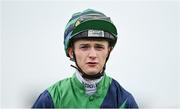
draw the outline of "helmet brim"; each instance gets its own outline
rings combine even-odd
[[[84,22],[83,22],[76,26],[72,33],[72,36],[74,36],[82,32],[90,29],[99,30],[103,30],[103,31],[111,33],[114,37],[117,37],[117,30],[114,24],[105,20],[96,20],[92,19],[94,20],[88,20]]]

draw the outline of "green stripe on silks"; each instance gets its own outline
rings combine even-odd
[[[125,109],[125,104],[126,106],[127,98],[120,107],[120,109]]]
[[[86,94],[85,88],[84,87],[76,77],[74,74],[73,77],[66,79],[62,80],[58,82],[54,85],[48,88],[48,92],[49,92],[52,98],[55,108],[99,108],[101,105],[106,95],[110,85],[112,81],[113,80],[109,77],[105,75],[104,76],[101,81],[97,84],[97,92],[93,95],[90,96]]]

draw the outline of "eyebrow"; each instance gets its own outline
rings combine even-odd
[[[95,46],[100,46],[104,47],[106,45],[102,44],[95,44]]]
[[[99,43],[95,44],[95,46],[99,46],[104,47],[106,46],[103,44],[97,44]],[[81,44],[78,46],[89,46],[91,44],[86,43],[88,44]]]
[[[80,44],[80,46],[83,45],[91,45],[89,44]]]

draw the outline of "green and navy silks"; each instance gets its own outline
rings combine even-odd
[[[101,81],[97,84],[97,91],[92,95],[87,95],[85,91],[85,89],[83,85],[76,77],[74,74],[72,77],[62,80],[56,83],[43,92],[36,101],[32,108],[138,108],[138,107],[132,95],[119,85],[119,83],[115,80],[105,75],[104,76]]]

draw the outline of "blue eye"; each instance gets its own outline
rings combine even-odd
[[[88,46],[82,46],[79,48],[88,48]]]
[[[95,48],[95,49],[99,51],[104,49],[104,46],[100,45],[96,45]]]

